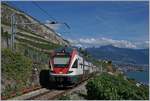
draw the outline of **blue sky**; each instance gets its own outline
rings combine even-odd
[[[93,1],[87,2],[80,2],[82,1],[74,2],[54,2],[50,1],[42,2],[36,1],[37,4],[49,13],[50,17],[43,12],[31,2],[18,2],[12,1],[10,4],[28,13],[28,14],[41,21],[44,22],[47,20],[53,20],[52,17],[61,22],[66,22],[71,28],[70,30],[68,29],[64,26],[60,26],[56,29],[61,35],[63,37],[67,39],[73,43],[74,45],[87,47],[90,46],[100,46],[104,45],[111,44],[118,47],[133,48],[143,48],[148,47],[149,33],[149,7],[148,2],[144,1],[135,2],[129,1],[108,1],[110,2],[99,1],[91,2]]]

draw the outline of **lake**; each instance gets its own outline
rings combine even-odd
[[[133,71],[127,72],[125,73],[127,77],[132,78],[136,80],[145,84],[149,84],[149,71],[147,70],[145,71],[141,71],[143,72],[137,71]]]

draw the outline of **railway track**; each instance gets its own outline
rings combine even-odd
[[[85,85],[85,84],[88,79],[85,80],[76,86],[72,88],[62,89],[54,89],[44,93],[42,93],[36,96],[31,97],[25,100],[55,100],[64,95],[72,93],[74,91],[79,87],[83,85]]]
[[[38,95],[27,99],[25,100],[52,100],[64,94],[66,90],[51,90],[53,91],[49,91]]]
[[[7,100],[53,100],[57,99],[62,96],[68,94],[69,94],[74,91],[79,87],[86,83],[86,81],[90,78],[86,79],[78,84],[78,85],[72,88],[63,88],[51,89],[41,88],[35,91],[30,92],[17,97],[15,97]]]
[[[27,93],[20,96],[9,99],[7,100],[54,100],[59,98],[64,95],[70,94],[81,86],[85,85],[87,80],[91,78],[93,78],[93,76],[90,77],[82,81],[76,86],[72,88],[59,88],[55,89],[55,88],[50,89],[42,88],[38,89],[38,90]]]

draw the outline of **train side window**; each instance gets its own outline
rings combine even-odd
[[[76,60],[73,65],[72,68],[77,68],[78,66],[78,60]]]

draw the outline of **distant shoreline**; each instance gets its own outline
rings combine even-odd
[[[134,79],[138,82],[146,85],[149,85],[149,71],[145,70],[146,71],[134,71],[126,72],[125,74],[128,78],[133,79]]]

